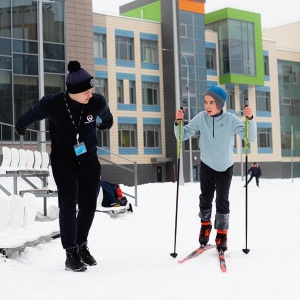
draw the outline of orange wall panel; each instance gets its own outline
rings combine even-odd
[[[187,0],[179,0],[179,10],[187,11],[197,13],[204,14],[204,3],[198,2],[199,1]]]

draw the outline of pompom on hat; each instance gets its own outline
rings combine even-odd
[[[70,61],[68,64],[68,69],[69,73],[66,80],[67,92],[71,94],[77,94],[83,92],[92,88],[95,86],[94,78],[87,71],[83,69],[78,61]]]
[[[213,86],[209,88],[208,88],[204,94],[204,96],[208,95],[212,97],[214,99],[219,110],[221,110],[224,106],[227,99],[227,95],[226,91],[222,88],[217,86]]]

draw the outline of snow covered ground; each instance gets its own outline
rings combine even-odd
[[[133,206],[133,213],[120,214],[117,218],[112,218],[104,213],[97,212],[89,238],[89,248],[99,264],[82,273],[68,272],[64,270],[65,254],[58,239],[25,249],[20,256],[5,260],[0,258],[0,276],[1,280],[0,299],[14,300],[19,299],[85,299],[162,300],[203,299],[242,300],[296,299],[298,292],[300,262],[298,258],[300,246],[299,230],[300,200],[299,195],[300,179],[261,179],[261,187],[257,188],[253,179],[248,188],[248,242],[249,254],[245,254],[242,250],[245,246],[245,187],[240,177],[234,177],[230,194],[231,204],[230,229],[228,235],[228,249],[226,253],[227,273],[222,273],[219,268],[217,254],[214,249],[209,250],[198,257],[181,264],[177,262],[198,247],[198,237],[200,226],[198,210],[199,183],[187,183],[179,187],[179,197],[176,251],[179,255],[175,259],[170,256],[174,249],[175,209],[176,199],[176,183],[161,183],[138,185],[138,207]],[[132,193],[133,187],[121,186],[124,192]],[[47,200],[50,208],[58,202],[52,198]],[[214,243],[215,230],[213,229],[209,243]],[[6,187],[10,184],[9,179],[1,178],[1,182],[8,180]],[[42,213],[42,199],[39,203],[39,209]]]

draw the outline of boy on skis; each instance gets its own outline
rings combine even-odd
[[[228,96],[223,88],[216,86],[211,86],[204,94],[204,106],[205,110],[197,114],[187,125],[183,126],[182,133],[182,140],[187,140],[190,136],[194,136],[198,132],[200,133],[199,142],[201,164],[200,165],[200,185],[201,193],[199,197],[199,202],[201,225],[199,240],[200,245],[204,246],[208,243],[210,234],[212,227],[211,221],[212,209],[212,201],[216,190],[216,211],[214,223],[214,227],[217,231],[215,242],[218,251],[227,251],[227,231],[229,228],[229,193],[233,172],[234,155],[233,151],[234,141],[234,135],[237,134],[245,140],[246,136],[246,128],[245,123],[234,114],[222,111]],[[248,106],[244,106],[244,114],[248,119],[249,130],[248,137],[250,143],[255,141],[256,137],[256,126],[253,118],[252,109]],[[179,132],[180,128],[179,123],[184,117],[184,111],[180,109],[176,111],[176,119],[174,125],[174,132],[177,139],[179,138]]]

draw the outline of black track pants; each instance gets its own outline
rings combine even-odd
[[[219,172],[214,170],[202,162],[201,161],[200,172],[200,185],[201,193],[199,197],[199,207],[200,209],[199,216],[202,220],[206,221],[211,219],[212,207],[212,203],[214,198],[214,194],[216,191],[216,213],[215,228],[220,229],[228,229],[229,215],[230,211],[229,204],[229,193],[233,172],[233,166],[229,167],[228,169],[223,172]]]
[[[88,236],[93,220],[96,208],[97,198],[99,193],[101,168],[100,164],[97,158],[82,162],[74,161],[69,161],[53,158],[51,161],[53,171],[53,175],[58,189],[58,199],[60,211],[59,214],[59,220],[62,245],[64,249],[71,248],[81,244],[87,241]],[[77,214],[76,207],[78,203],[78,212]]]

